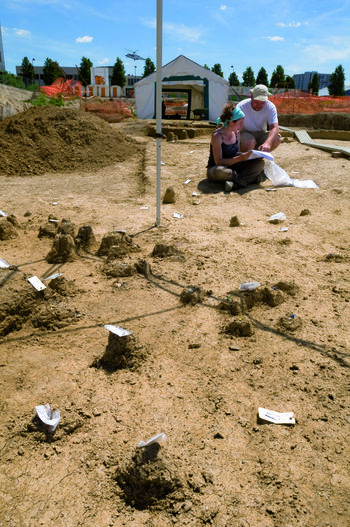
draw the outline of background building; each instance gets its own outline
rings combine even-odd
[[[36,83],[40,86],[44,86],[45,85],[43,79],[43,67],[39,66],[34,66],[34,79]],[[77,69],[74,67],[62,67],[61,69],[63,70],[66,75],[66,79],[68,80],[73,78],[75,80],[79,80]],[[21,66],[16,66],[16,75],[20,76],[21,74]]]
[[[111,81],[113,69],[113,66],[106,66],[104,67],[92,67],[91,70],[91,80],[90,78],[91,85],[100,85],[111,86]],[[124,95],[128,97],[133,95],[134,84],[142,79],[142,76],[132,75],[126,75],[126,84],[123,90]]]
[[[319,73],[315,71],[309,71],[311,72],[306,72],[302,74],[297,74],[293,75],[295,82],[296,89],[303,91],[308,91],[309,82],[311,82],[314,74],[318,73],[320,85],[320,90],[329,86],[330,78],[331,74]]]
[[[2,38],[1,25],[0,27],[0,72],[6,71],[5,70],[5,61],[3,47]]]

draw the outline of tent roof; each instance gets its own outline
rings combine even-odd
[[[217,82],[228,86],[228,81],[223,78],[184,56],[185,55],[181,55],[176,58],[164,66],[162,66],[162,77],[179,76],[184,76],[189,75],[198,76],[202,78],[206,78],[210,81]],[[156,72],[155,72],[135,83],[135,86],[141,87],[143,85],[156,82]]]

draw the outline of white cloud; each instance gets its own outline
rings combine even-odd
[[[343,42],[343,45],[332,45],[332,41],[328,41],[326,45],[313,45],[305,46],[303,49],[304,55],[310,58],[308,59],[316,63],[323,64],[323,63],[350,60],[350,42]]]
[[[222,11],[226,11],[227,9],[227,5],[224,5],[224,4],[220,6],[220,10]]]
[[[284,41],[284,37],[278,36],[269,36],[265,38],[269,39],[267,40],[274,41]]]
[[[179,39],[190,42],[200,42],[202,34],[200,30],[193,28],[188,27],[183,24],[179,25],[169,23],[165,23],[163,26],[164,30],[174,38],[177,40]]]
[[[152,29],[155,29],[157,24],[155,18],[153,19],[143,19],[142,17],[141,21],[143,25]]]
[[[289,23],[279,22],[275,24],[280,27],[295,27],[293,28],[299,27],[301,26],[301,22],[291,22]]]
[[[202,31],[198,29],[186,26],[183,24],[178,25],[171,23],[163,23],[163,30],[175,39],[190,42],[196,42],[201,43]],[[141,19],[142,23],[147,27],[154,29],[156,28],[156,19]]]
[[[88,43],[92,42],[93,38],[92,36],[85,36],[81,37],[77,37],[76,40],[77,43]]]
[[[13,30],[17,36],[24,37],[29,37],[31,34],[32,33],[28,30],[23,29],[13,28]]]
[[[109,63],[109,59],[110,58],[106,57],[104,58],[97,63],[100,65],[108,64]]]

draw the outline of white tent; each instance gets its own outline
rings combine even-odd
[[[205,108],[208,110],[208,116],[209,120],[215,120],[221,113],[223,107],[228,100],[228,90],[229,86],[228,81],[203,67],[184,56],[181,55],[161,68],[162,86],[162,90],[170,90],[175,91],[180,89],[188,91],[190,110]],[[156,71],[135,84],[135,92],[137,117],[143,119],[153,119],[156,115]],[[192,119],[194,114],[189,112],[191,117]]]

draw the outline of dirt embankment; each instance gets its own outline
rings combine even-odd
[[[279,124],[283,126],[300,128],[301,127],[309,129],[339,130],[343,130],[345,131],[350,130],[350,115],[346,113],[328,113],[309,114],[279,114],[278,118],[279,120]]]
[[[22,112],[31,106],[29,101],[33,95],[33,93],[29,91],[23,90],[8,86],[0,84],[0,121],[17,113]]]

